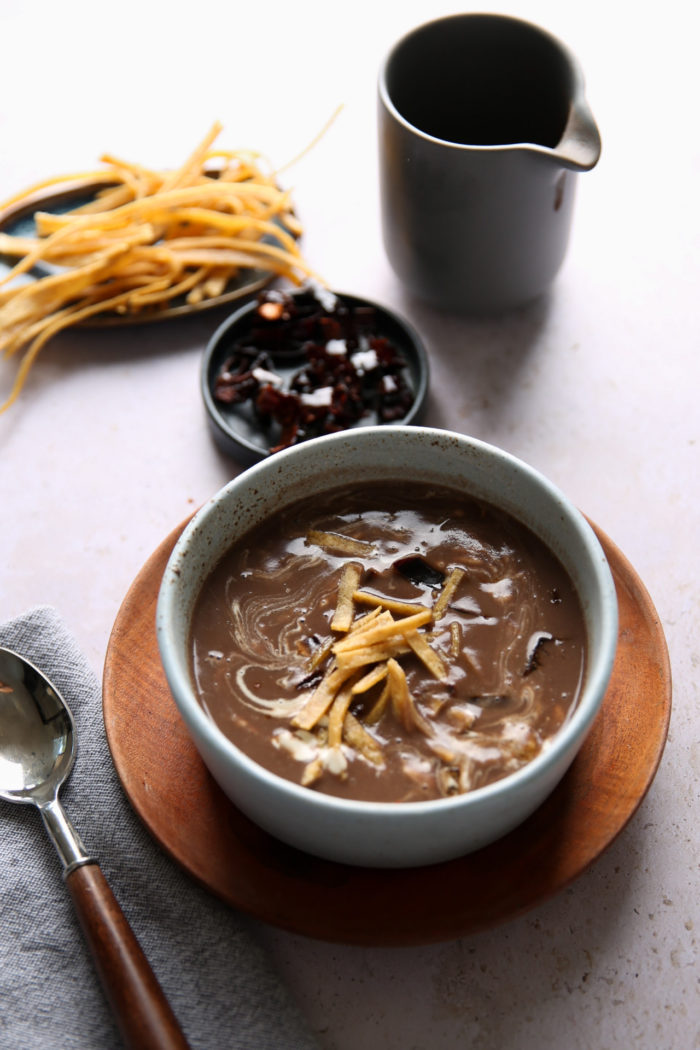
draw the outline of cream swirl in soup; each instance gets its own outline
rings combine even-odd
[[[390,482],[344,487],[282,509],[232,547],[207,579],[195,607],[191,635],[192,674],[201,704],[223,733],[254,760],[281,776],[316,790],[354,799],[399,802],[426,800],[473,790],[512,773],[538,754],[569,716],[577,702],[585,665],[585,629],[578,595],[560,562],[532,532],[503,512],[451,489]]]

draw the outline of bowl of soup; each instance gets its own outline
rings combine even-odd
[[[532,467],[499,448],[450,431],[389,425],[319,437],[262,461],[232,480],[197,512],[176,543],[161,582],[157,612],[158,645],[170,690],[202,759],[233,804],[271,834],[294,847],[333,861],[375,867],[406,867],[445,861],[486,846],[524,821],[556,787],[583,743],[601,705],[613,666],[617,637],[616,591],[604,552],[588,522],[559,489]]]

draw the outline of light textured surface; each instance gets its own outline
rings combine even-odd
[[[283,165],[310,141],[340,102],[345,107],[321,142],[284,175],[307,231],[303,246],[314,267],[337,289],[376,298],[406,315],[426,339],[433,369],[427,423],[463,431],[505,447],[548,474],[622,548],[650,590],[668,639],[675,683],[670,738],[657,778],[634,820],[607,853],[571,887],[527,916],[478,937],[404,951],[346,949],[258,928],[327,1050],[462,1048],[529,1050],[566,1045],[576,1049],[700,1047],[697,970],[698,884],[698,605],[700,324],[697,316],[700,155],[697,134],[696,40],[688,4],[677,0],[655,7],[611,0],[572,5],[546,0],[508,3],[502,9],[535,20],[561,36],[580,57],[604,144],[599,167],[579,179],[573,237],[565,264],[548,298],[506,318],[477,321],[439,314],[406,297],[388,267],[381,244],[376,186],[375,77],[382,56],[397,36],[421,20],[454,10],[447,3],[411,0],[395,5],[308,2],[178,7],[125,1],[104,20],[93,5],[81,2],[21,4],[0,0],[5,90],[0,101],[0,198],[47,174],[92,167],[104,149],[155,165],[177,164],[217,117],[226,125],[222,143],[258,148]],[[203,315],[186,323],[64,335],[44,350],[20,402],[0,420],[1,619],[42,603],[56,607],[98,676],[119,604],[146,558],[172,528],[240,468],[212,446],[199,399],[198,370],[202,347],[222,316]],[[224,1046],[227,1030],[214,957],[198,954],[185,962],[177,980],[216,999]],[[89,838],[111,873],[121,871],[127,898],[137,902],[139,888],[124,870],[125,843],[104,824]],[[51,941],[64,917],[56,908],[64,892],[59,880],[36,919],[35,936]],[[35,1046],[50,996],[42,996],[24,1045]],[[198,892],[184,880],[180,908],[192,908]],[[4,809],[2,839],[16,832],[17,820]],[[151,942],[166,959],[168,942],[159,939],[156,914]],[[90,1026],[95,997],[85,993],[82,1015]],[[1,911],[0,940],[7,942],[11,928]],[[48,844],[33,863],[53,865]],[[12,370],[2,364],[0,383],[6,390]]]
[[[100,682],[55,610],[40,606],[0,626],[0,645],[25,655],[50,679],[72,708],[78,737],[76,766],[60,793],[61,802],[91,856],[96,856],[193,1049],[224,1045],[239,1050],[277,1050],[281,1046],[312,1050],[315,1044],[251,922],[194,885],[151,840],[126,801],[111,762],[101,722]],[[3,834],[0,847],[0,924],[0,1047],[40,1050],[110,1050],[122,1044],[103,996],[61,876],[61,868],[34,807],[3,804]]]

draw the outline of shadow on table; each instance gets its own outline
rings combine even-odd
[[[438,311],[400,291],[401,301],[398,308],[412,322],[424,341],[431,366],[430,391],[424,421],[429,425],[455,430],[455,420],[488,419],[488,431],[497,431],[509,417],[523,381],[547,324],[551,309],[551,296],[547,294],[521,308],[500,316],[472,317]]]
[[[633,820],[604,855],[571,884],[554,897],[510,922],[457,940],[418,947],[388,948],[337,947],[294,937],[287,965],[317,972],[318,984],[355,980],[352,1015],[353,1045],[333,1027],[315,997],[299,993],[311,1017],[318,1011],[321,1046],[331,1050],[362,1044],[368,1050],[409,1046],[424,1050],[436,1045],[446,1050],[522,1050],[533,1047],[583,1047],[580,1035],[562,1030],[562,1022],[579,1008],[607,1013],[618,989],[646,962],[631,956],[635,925],[651,920],[636,909],[648,879],[647,808],[644,802]],[[429,1019],[431,1043],[420,1041]]]

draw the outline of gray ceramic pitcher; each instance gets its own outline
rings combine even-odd
[[[550,286],[564,258],[569,237],[577,173],[591,169],[599,159],[601,146],[599,132],[585,99],[583,77],[576,59],[554,36],[530,23],[503,15],[465,14],[446,17],[416,28],[397,43],[387,57],[379,76],[379,170],[384,245],[391,265],[410,292],[442,308],[475,313],[501,312],[530,301]]]

